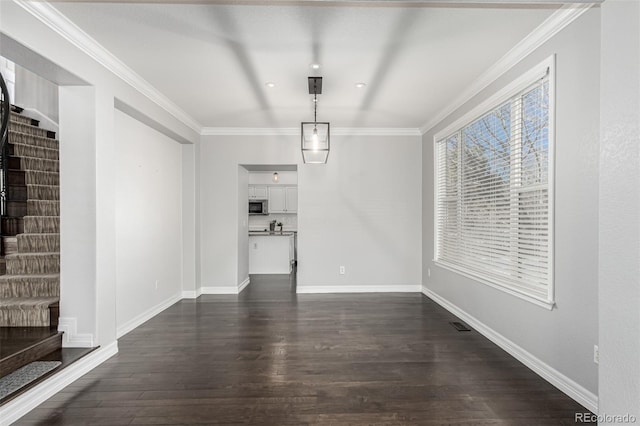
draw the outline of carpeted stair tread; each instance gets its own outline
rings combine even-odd
[[[20,298],[4,298],[0,299],[0,327],[13,327],[17,326],[32,327],[38,327],[49,326],[50,322],[50,315],[49,306],[59,303],[59,297],[22,297]]]
[[[10,139],[9,146],[9,155],[17,156],[21,157],[29,157],[53,160],[58,160],[59,158],[58,150],[31,145],[18,143],[12,139]]]
[[[14,131],[10,129],[10,137],[11,143],[15,143],[28,145],[37,146],[50,149],[59,149],[59,140],[45,137],[37,136],[19,132]]]
[[[53,172],[30,170],[28,170],[24,172],[25,174],[25,185],[50,185],[59,186],[59,172]]]
[[[24,233],[60,233],[60,222],[59,217],[53,216],[24,216]]]
[[[5,256],[7,264],[7,274],[12,275],[46,274],[59,273],[60,269],[60,254],[55,252],[49,253],[17,253]]]
[[[30,234],[25,233],[21,234],[18,234],[16,243],[18,252],[22,253],[43,252],[59,252],[60,248],[60,237],[59,233],[32,233]]]
[[[4,275],[0,276],[0,299],[10,298],[39,297],[59,297],[59,292],[60,274],[40,274],[38,275]]]
[[[59,191],[60,189],[58,185],[37,185],[30,184],[26,185],[27,195],[28,199],[33,200],[39,200],[48,201],[59,200],[60,195]]]
[[[29,199],[27,202],[27,216],[60,216],[60,202],[57,200],[33,200]]]
[[[55,172],[59,172],[59,161],[26,156],[21,156],[20,159],[21,166],[21,170],[27,171],[29,170],[38,171]]]
[[[31,126],[30,124],[22,123],[14,121],[10,125],[10,130],[17,132],[26,134],[31,135],[43,137],[47,137],[48,131],[39,127]]]
[[[32,121],[32,119],[31,118],[15,112],[14,111],[10,111],[10,122],[13,123],[17,123],[31,125]]]

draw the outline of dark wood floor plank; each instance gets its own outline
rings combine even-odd
[[[77,425],[94,424],[142,424],[369,425],[574,425],[574,414],[584,409],[478,333],[457,331],[448,322],[459,320],[420,294],[297,294],[289,276],[253,276],[251,285],[240,296],[204,295],[196,300],[182,300],[119,340],[120,353],[63,390],[23,418],[18,424]]]

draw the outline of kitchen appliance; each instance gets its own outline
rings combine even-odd
[[[268,215],[268,200],[249,200],[249,204],[248,213],[250,215]]]

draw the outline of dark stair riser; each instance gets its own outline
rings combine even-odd
[[[60,272],[60,258],[59,254],[50,253],[52,254],[28,254],[10,255],[6,257],[7,267],[7,274],[10,275],[48,274],[55,274]]]
[[[24,232],[24,219],[16,217],[7,217],[1,219],[2,227],[2,235],[9,236],[14,236]]]
[[[10,142],[8,146],[8,154],[12,156],[21,157],[28,157],[45,159],[52,160],[59,160],[58,150],[51,149],[35,146],[30,145],[18,144],[14,140],[10,139]]]
[[[10,131],[9,134],[9,139],[10,143],[13,143],[27,145],[57,150],[59,149],[59,142],[57,139],[53,139],[31,135]]]
[[[41,358],[61,348],[62,346],[62,333],[60,332],[56,334],[6,358],[0,360],[0,377],[4,376],[17,369]]]
[[[6,275],[0,278],[0,298],[35,297],[59,297],[59,275],[25,276],[17,276]]]

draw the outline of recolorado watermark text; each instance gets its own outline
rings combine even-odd
[[[617,424],[624,423],[632,424],[637,422],[636,416],[629,414],[617,414],[613,415],[609,414],[599,414],[597,415],[590,412],[583,412],[581,413],[575,413],[574,421],[577,423],[579,422],[584,423],[596,423],[600,424],[615,423]]]

